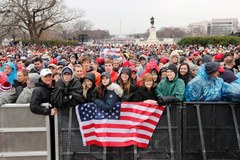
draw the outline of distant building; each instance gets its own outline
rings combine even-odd
[[[192,36],[207,36],[205,35],[212,36],[222,36],[229,35],[238,31],[238,19],[236,18],[227,18],[225,19],[213,19],[210,21],[203,21],[195,23],[193,23],[189,24],[188,29]]]
[[[238,28],[238,19],[236,18],[230,18],[228,19],[212,19],[212,20],[208,25],[208,29],[207,31],[208,35],[213,36],[220,36],[229,35],[229,34],[237,32]]]

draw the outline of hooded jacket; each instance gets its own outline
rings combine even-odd
[[[9,62],[5,63],[2,67],[2,71],[4,72],[4,69],[6,65],[12,68],[12,72],[6,76],[9,78],[7,78],[8,82],[10,82],[12,84],[13,84],[15,79],[17,79],[17,71],[16,67],[13,62]]]
[[[51,98],[51,103],[54,107],[59,108],[63,108],[74,107],[80,103],[84,103],[83,97],[81,93],[82,93],[81,88],[81,82],[75,77],[71,68],[67,66],[63,68],[61,76],[61,79],[56,82],[54,90],[52,91]],[[71,79],[68,83],[63,80],[63,74],[65,69],[70,69],[72,74],[71,75]]]
[[[129,93],[125,90],[123,95],[121,98],[121,101],[124,102],[131,102],[133,98],[133,96],[136,90],[137,90],[137,86],[135,82],[131,77],[131,69],[129,67],[125,67],[123,68],[122,68],[121,72],[118,78],[118,81],[117,81],[120,86],[120,84],[121,74],[124,73],[128,75],[130,80],[130,84]]]
[[[190,81],[186,87],[185,98],[186,101],[217,101],[221,100],[221,92],[223,84],[223,79],[221,78],[215,77],[217,78],[211,78],[206,72],[205,64],[198,69],[197,76]]]
[[[121,87],[117,84],[116,83],[112,83],[106,88],[105,93],[103,99],[99,100],[101,99],[95,99],[94,102],[97,106],[99,108],[100,108],[105,111],[111,111],[114,106],[118,104],[121,100],[122,94],[123,96],[123,91]]]
[[[94,73],[87,73],[83,78],[83,83],[81,91],[82,91],[82,95],[83,95],[84,89],[83,85],[84,85],[84,81],[85,79],[89,79],[93,84],[91,88],[88,89],[86,93],[86,97],[83,96],[84,101],[86,102],[84,103],[92,102],[98,97],[96,84],[95,83],[95,77]]]

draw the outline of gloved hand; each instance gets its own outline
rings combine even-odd
[[[165,102],[164,102],[162,97],[159,97],[157,103],[158,101],[158,105],[161,106],[165,105]]]

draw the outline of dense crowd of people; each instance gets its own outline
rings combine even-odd
[[[240,46],[211,46],[205,47],[190,45],[192,46],[181,47],[174,45],[151,45],[141,46],[129,44],[118,46],[105,45],[87,46],[54,46],[50,47],[34,45],[24,47],[20,46],[0,46],[0,106],[7,103],[30,103],[30,107],[33,113],[48,115],[55,115],[58,109],[72,107],[78,104],[92,102],[105,111],[110,111],[113,105],[117,102],[144,102],[153,104],[164,105],[182,101],[240,101],[240,82],[239,78],[240,66]],[[52,107],[47,109],[40,104],[44,102],[50,102]]]

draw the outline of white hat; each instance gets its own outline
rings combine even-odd
[[[41,77],[44,76],[51,74],[52,74],[51,70],[47,68],[44,69],[43,68],[40,72],[40,75]]]
[[[57,68],[57,65],[52,63],[48,65],[48,67],[52,67]]]

